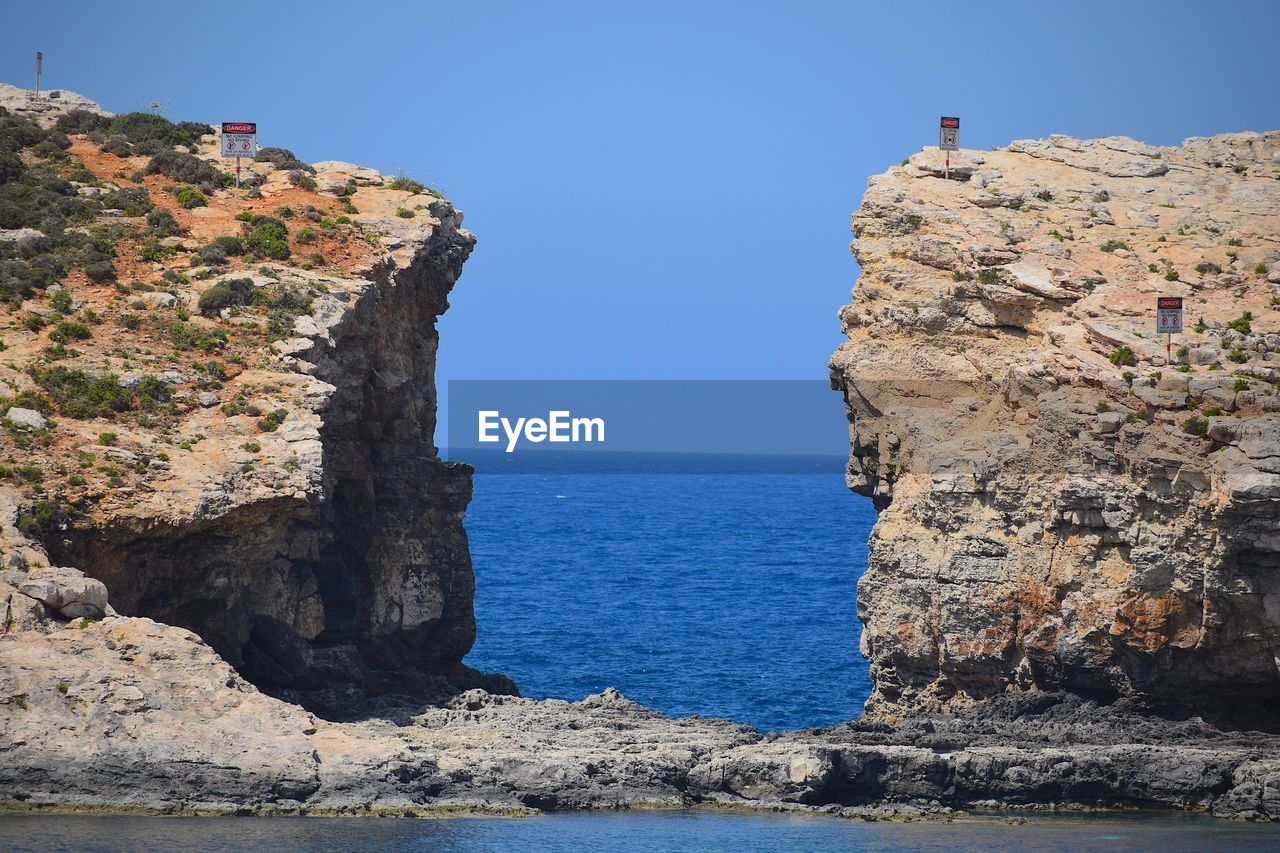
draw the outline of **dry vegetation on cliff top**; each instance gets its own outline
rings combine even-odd
[[[207,478],[201,468],[277,490],[308,489],[299,458],[274,436],[288,420],[310,419],[318,391],[288,369],[291,355],[324,330],[366,277],[400,242],[386,234],[431,221],[436,195],[415,182],[340,163],[302,164],[287,149],[267,148],[256,163],[247,160],[244,187],[235,188],[213,127],[142,112],[115,116],[50,100],[38,105],[5,89],[12,110],[0,108],[0,416],[0,478],[26,496],[20,525],[27,534],[45,535],[70,514],[128,512],[160,491],[193,491],[184,480]]]

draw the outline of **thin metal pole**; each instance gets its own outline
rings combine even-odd
[[[240,188],[241,157],[237,155],[236,160],[236,187]]]

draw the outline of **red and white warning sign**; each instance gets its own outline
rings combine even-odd
[[[940,137],[939,148],[943,150],[959,150],[959,136],[960,118],[944,116],[940,120]]]
[[[256,129],[256,123],[242,122],[223,122],[222,127],[222,136],[221,153],[223,157],[255,157],[257,152]]]
[[[1157,321],[1156,330],[1157,334],[1168,334],[1183,333],[1183,297],[1157,297]]]

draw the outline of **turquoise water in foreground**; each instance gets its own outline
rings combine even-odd
[[[1013,826],[1000,817],[963,819],[951,822],[871,823],[828,817],[735,814],[695,811],[556,814],[527,818],[454,818],[432,819],[356,818],[180,818],[68,815],[0,815],[0,848],[12,850],[269,850],[420,851],[431,850],[512,851],[640,849],[655,851],[809,851],[818,850],[1039,851],[1066,850],[1249,851],[1278,849],[1280,831],[1267,826],[1183,816],[1041,817]]]
[[[467,664],[513,677],[525,696],[575,700],[613,686],[634,700],[668,714],[727,717],[767,731],[835,724],[858,716],[870,688],[867,662],[857,652],[860,626],[855,615],[856,582],[866,566],[867,538],[876,516],[869,500],[851,493],[844,484],[842,460],[833,459],[830,474],[476,474],[473,500],[465,519],[475,568],[478,638]]]

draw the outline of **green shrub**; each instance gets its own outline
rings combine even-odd
[[[64,343],[70,340],[87,340],[92,338],[92,331],[85,323],[73,321],[60,321],[50,333],[49,340],[58,343]]]
[[[1136,364],[1137,360],[1133,351],[1129,346],[1125,345],[1113,351],[1109,356],[1111,363],[1117,366],[1132,365]]]
[[[57,290],[49,296],[49,304],[52,309],[60,313],[65,314],[71,313],[74,302],[72,298],[68,292],[64,290]]]
[[[176,220],[170,211],[163,209],[153,210],[147,217],[148,233],[155,237],[160,238],[177,235],[180,229]]]
[[[32,465],[19,465],[12,470],[22,479],[32,483],[41,483],[44,478],[44,472],[39,468]]]
[[[1188,434],[1198,436],[1203,436],[1207,433],[1208,423],[1205,418],[1197,415],[1186,419],[1182,424],[1183,431]]]
[[[1215,275],[1221,273],[1221,269],[1216,263],[1205,261],[1197,265],[1195,269],[1201,275],[1213,274]]]
[[[1244,351],[1237,347],[1231,349],[1228,355],[1228,359],[1234,363],[1240,364],[1249,361],[1249,355]]]
[[[301,189],[308,191],[315,191],[317,187],[317,183],[313,177],[305,171],[300,169],[295,169],[288,172],[288,179],[292,185]]]
[[[1165,280],[1170,281],[1175,281],[1179,280],[1179,275],[1176,270],[1171,269],[1166,272],[1164,276]]]
[[[987,268],[980,271],[978,277],[979,282],[989,285],[997,285],[1001,283],[1001,279],[998,270],[991,268]]]
[[[1236,380],[1232,389],[1237,393],[1248,390],[1250,386],[1248,380],[1242,378]]]
[[[105,208],[119,210],[126,216],[134,217],[148,214],[153,208],[147,189],[142,187],[122,188],[102,197],[102,202]]]
[[[115,446],[118,442],[118,435],[114,432],[106,431],[99,434],[98,444],[102,446]]]
[[[21,533],[30,538],[43,541],[56,531],[64,527],[71,517],[72,513],[69,508],[57,501],[39,500],[18,512],[16,525]]]
[[[116,377],[109,373],[94,375],[81,370],[58,366],[33,370],[33,379],[50,395],[62,416],[78,419],[88,419],[96,417],[110,417],[115,413],[131,409],[131,399],[127,390],[121,387]]]
[[[296,215],[294,209],[288,205],[277,208],[276,212],[282,219],[292,219]]]
[[[256,158],[257,162],[271,162],[276,170],[297,170],[314,173],[314,168],[298,159],[294,153],[288,149],[277,147],[268,146],[259,149]]]
[[[1238,317],[1230,321],[1226,324],[1227,328],[1245,334],[1252,334],[1251,321],[1253,318],[1251,312],[1245,311]]]
[[[134,152],[126,137],[122,135],[113,135],[106,140],[100,147],[100,151],[117,157],[124,158],[132,156]]]
[[[1126,242],[1112,239],[1107,241],[1100,247],[1103,252],[1111,253],[1121,249],[1125,250],[1129,250],[1130,248]]]
[[[259,421],[259,427],[262,431],[269,432],[276,432],[287,416],[289,412],[285,409],[276,409],[268,414]]]
[[[130,142],[137,144],[151,142],[170,148],[175,145],[192,145],[195,141],[192,135],[158,114],[146,112],[134,112],[115,116],[107,127],[110,133],[124,135]]]
[[[247,278],[226,280],[217,283],[202,293],[198,301],[199,312],[206,316],[215,316],[224,308],[241,305],[248,305],[253,300],[254,286],[252,280]]]
[[[1207,417],[1215,417],[1222,416],[1224,413],[1220,407],[1216,406],[1209,406],[1203,409],[1203,415]]]
[[[283,222],[272,217],[256,216],[249,224],[251,231],[245,241],[245,249],[260,258],[267,257],[278,260],[284,260],[291,256],[287,241],[288,235],[287,228]]]
[[[1232,238],[1227,241],[1228,246],[1237,247],[1242,247],[1244,242],[1239,238]]]
[[[192,209],[207,206],[207,201],[205,196],[197,190],[188,186],[179,186],[173,192],[176,201],[185,209]]]
[[[97,113],[82,109],[75,109],[60,116],[54,124],[57,129],[68,134],[87,134],[97,131],[105,130],[111,123],[111,118]]]
[[[153,263],[162,261],[165,258],[173,254],[173,250],[161,245],[157,238],[151,237],[139,248],[138,255],[139,259],[144,261]]]
[[[171,400],[173,393],[172,387],[168,384],[153,376],[146,376],[141,379],[134,390],[138,397],[142,408],[147,411],[152,411],[158,406]]]
[[[313,229],[309,227],[305,227],[296,234],[295,240],[300,244],[312,244],[317,238],[317,232]]]
[[[12,402],[13,406],[35,410],[46,416],[52,415],[54,411],[51,403],[46,395],[27,389],[17,393]]]
[[[261,445],[257,442],[250,441],[242,444],[241,447],[246,451],[252,453],[259,453],[261,450]]]
[[[386,189],[405,191],[415,194],[419,194],[425,191],[425,185],[420,182],[413,180],[408,174],[401,174],[383,184]]]
[[[197,349],[207,353],[215,351],[225,345],[227,336],[225,331],[218,329],[208,329],[197,325],[174,321],[170,328],[170,338],[176,349],[181,350],[188,350]]]
[[[221,183],[218,173],[205,161],[192,155],[173,151],[163,151],[152,157],[145,170],[146,174],[162,174],[174,180],[189,184],[206,185],[216,185]]]

